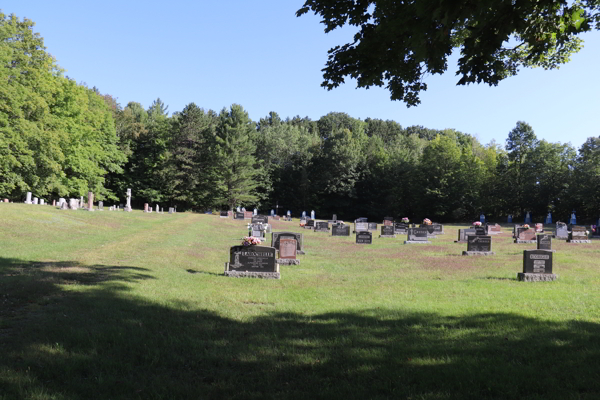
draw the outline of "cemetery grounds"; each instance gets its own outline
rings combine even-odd
[[[523,263],[523,251],[536,245],[514,244],[508,224],[492,240],[493,257],[461,257],[467,245],[453,243],[462,225],[444,226],[445,233],[428,245],[404,245],[405,236],[380,240],[374,233],[372,245],[354,244],[354,237],[336,237],[303,229],[295,222],[272,221],[273,230],[304,232],[304,250],[299,266],[281,266],[281,280],[223,277],[230,246],[238,245],[248,222],[190,213],[165,214],[58,210],[49,206],[0,203],[0,400],[17,399],[339,399],[600,399],[600,241],[578,245],[553,240],[555,282],[517,282]]]

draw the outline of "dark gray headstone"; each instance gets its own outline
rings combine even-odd
[[[432,227],[433,225],[434,234],[439,235],[444,234],[443,225],[439,224],[433,224]]]
[[[552,243],[552,235],[548,234],[540,234],[542,235],[537,235],[536,240],[537,238],[537,249],[540,250],[551,250],[552,248],[551,241]]]
[[[377,223],[375,222],[368,222],[368,230],[371,231],[377,231]]]
[[[313,219],[307,219],[306,222],[305,227],[307,227],[314,228],[315,226],[315,220]]]
[[[458,234],[458,238],[457,242],[467,242],[467,236],[470,235],[476,235],[476,230],[473,228],[469,228],[467,229],[459,229]]]
[[[303,234],[295,232],[272,232],[272,237],[271,246],[279,251],[279,240],[282,238],[286,238],[295,239],[297,243],[297,249],[299,254],[303,254]]]
[[[523,267],[523,273],[546,274],[552,274],[552,252],[547,250],[524,250]]]
[[[467,238],[467,252],[491,252],[491,236],[479,235],[468,235]]]
[[[396,222],[394,225],[395,233],[400,234],[407,234],[407,230],[410,228],[409,224],[404,223],[400,222]]]
[[[486,229],[483,227],[479,226],[474,228],[475,230],[475,235],[483,236],[486,235]]]
[[[244,212],[235,212],[234,215],[234,219],[239,219],[243,220],[244,218]]]
[[[336,225],[332,226],[332,236],[350,236],[350,226],[348,225]]]
[[[322,232],[328,232],[329,230],[329,223],[327,222],[316,222],[315,231]]]
[[[358,232],[356,235],[356,243],[359,244],[372,244],[372,233],[370,232]]]
[[[393,226],[383,225],[381,227],[381,235],[384,236],[392,236],[395,234],[395,230]]]
[[[230,276],[253,276],[269,278],[279,278],[279,273],[276,261],[276,249],[272,247],[260,246],[233,246],[230,250],[230,261],[226,265],[225,275]]]
[[[264,215],[253,215],[251,221],[251,223],[260,223],[267,224],[268,222],[268,216]]]
[[[422,227],[418,228],[410,228],[408,229],[407,238],[408,241],[427,241],[428,231],[426,228]]]
[[[228,211],[220,211],[220,217],[227,218],[228,218]]]
[[[556,225],[556,229],[555,238],[565,240],[569,238],[568,228],[566,224],[562,222],[557,222]]]

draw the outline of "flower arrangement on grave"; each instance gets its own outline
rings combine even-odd
[[[531,227],[527,224],[524,224],[522,227],[526,229],[529,229]]]
[[[409,218],[405,217],[403,217],[401,221],[402,221],[402,223],[408,224],[410,222]]]
[[[243,246],[260,245],[261,243],[260,239],[252,236],[248,236],[243,238],[242,243]]]
[[[432,223],[430,219],[426,218],[423,220],[423,224],[426,225],[432,225]]]
[[[482,225],[482,222],[480,221],[476,221],[472,223],[472,225],[478,227]]]

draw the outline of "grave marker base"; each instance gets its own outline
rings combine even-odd
[[[431,244],[431,241],[410,241],[406,240],[408,241],[404,241],[404,244]]]
[[[557,279],[558,279],[558,275],[554,274],[547,274],[525,273],[519,273],[518,272],[517,277],[519,281],[532,282],[549,281],[553,281]]]
[[[312,231],[317,232],[324,232],[328,233],[329,231],[329,229],[315,229]]]
[[[465,244],[469,242],[467,241],[454,241],[454,243],[458,243]]]
[[[532,243],[537,244],[537,240],[521,240],[517,239],[513,242],[519,244],[528,244]]]
[[[482,251],[463,251],[462,254],[464,256],[477,256],[479,255],[484,256],[495,255],[495,252],[489,251],[490,252]]]
[[[276,262],[280,265],[300,265],[300,260],[296,259],[276,259]]]
[[[591,243],[591,240],[567,240],[567,244],[568,243],[580,244]]]
[[[379,235],[379,238],[396,238],[396,235]]]
[[[243,277],[257,278],[268,279],[280,279],[279,264],[276,265],[277,272],[262,272],[240,271],[229,271],[229,262],[225,262],[225,270],[224,275],[228,277],[242,278]]]

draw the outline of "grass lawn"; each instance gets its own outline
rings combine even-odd
[[[222,276],[230,249],[247,232],[245,222],[208,215],[109,212],[61,211],[49,206],[0,203],[0,399],[361,399],[600,399],[600,241],[576,245],[554,240],[554,272],[560,276],[556,282],[520,283],[515,278],[522,269],[523,251],[536,245],[513,244],[510,226],[492,239],[493,257],[462,257],[467,244],[455,244],[459,225],[449,227],[429,245],[403,245],[405,238],[379,239],[375,233],[372,245],[356,245],[354,239],[301,229],[296,222],[272,221],[273,231],[303,231],[305,252],[299,266],[281,266],[281,280],[239,279]]]

